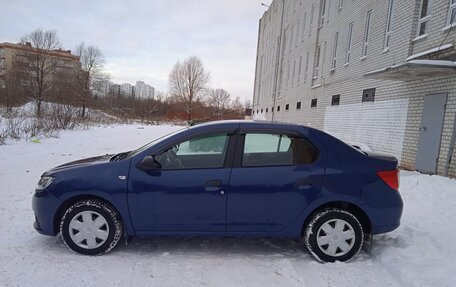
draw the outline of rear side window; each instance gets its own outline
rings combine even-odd
[[[243,150],[242,166],[247,167],[270,166],[300,165],[313,163],[318,158],[318,150],[309,142],[305,139],[284,134],[248,133],[245,135],[244,152]]]

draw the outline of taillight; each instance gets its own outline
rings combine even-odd
[[[381,171],[377,172],[377,175],[391,188],[397,191],[398,191],[399,187],[399,170],[395,169],[397,170],[385,171]]]

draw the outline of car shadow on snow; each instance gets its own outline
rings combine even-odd
[[[123,239],[117,247],[108,254],[108,256],[136,256],[140,257],[145,255],[160,256],[193,256],[197,257],[220,256],[275,257],[304,260],[305,261],[316,262],[314,258],[309,253],[303,241],[297,241],[289,239],[265,238],[236,238],[224,237],[220,238],[216,237],[212,238],[190,237],[136,237],[127,244]],[[387,251],[392,248],[405,248],[407,244],[405,240],[399,235],[390,236],[389,234],[375,236],[371,245],[365,245],[357,257],[352,262],[361,262],[369,261],[377,255]],[[67,249],[60,236],[56,237],[44,237],[35,244],[38,245],[51,252],[76,254]]]
[[[121,242],[118,247],[114,250],[114,253],[118,252],[132,254],[143,254],[145,253],[163,255],[200,255],[204,256],[211,255],[219,256],[234,255],[259,256],[273,256],[278,255],[290,257],[311,257],[306,248],[303,242],[298,242],[293,240],[285,239],[255,238],[206,238],[194,237],[190,238],[176,237],[148,238],[149,237],[137,237],[127,244]]]

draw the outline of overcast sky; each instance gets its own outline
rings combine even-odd
[[[194,55],[201,58],[207,71],[211,74],[210,86],[214,88],[224,88],[234,96],[239,96],[244,99],[252,99],[258,27],[258,21],[267,7],[260,6],[261,0],[169,0],[119,1],[75,0],[43,1],[1,0],[0,42],[18,42],[21,36],[30,32],[37,28],[57,30],[64,49],[73,49],[81,41],[97,46],[103,51],[106,61],[105,70],[109,72],[113,81],[117,83],[134,83],[138,80],[142,80],[162,91],[166,91],[168,87],[168,75],[174,64],[178,61]]]

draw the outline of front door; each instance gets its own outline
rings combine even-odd
[[[225,231],[226,207],[226,200],[225,193],[228,187],[231,169],[224,164],[229,144],[230,135],[226,133],[218,133],[195,136],[187,140],[171,144],[158,154],[154,155],[157,162],[161,165],[161,169],[150,171],[143,171],[132,165],[130,175],[128,200],[133,226],[138,233],[147,232],[216,232]]]
[[[443,127],[444,118],[446,101],[447,101],[447,94],[434,94],[425,96],[420,131],[419,142],[416,159],[416,170],[423,172],[432,174],[436,173],[437,166],[437,162],[439,154]]]

